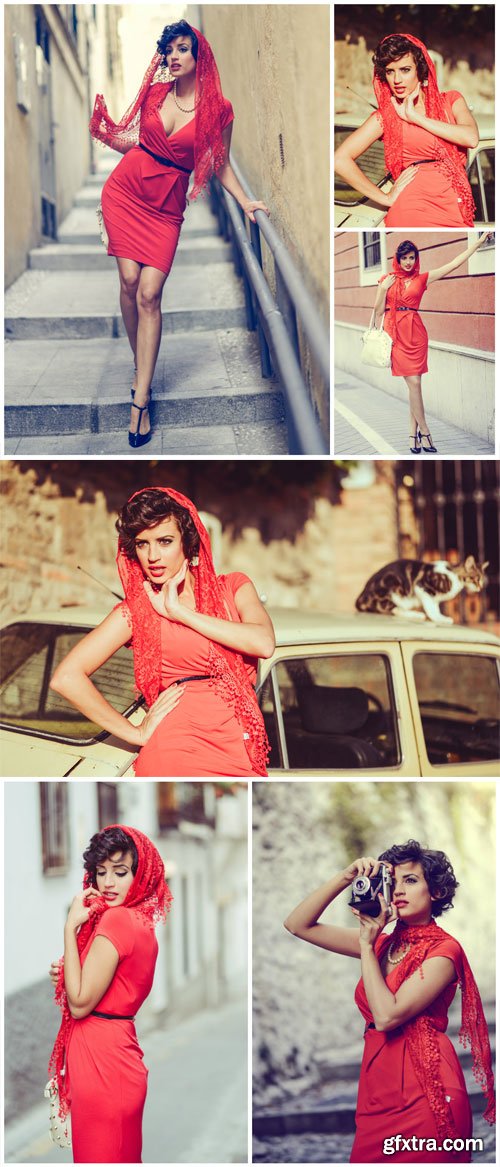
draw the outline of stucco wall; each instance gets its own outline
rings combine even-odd
[[[213,48],[221,76],[224,93],[232,102],[235,114],[232,144],[233,153],[257,197],[263,200],[271,210],[273,224],[292,255],[326,325],[329,313],[329,11],[328,5],[209,5],[200,6],[204,31]],[[313,369],[310,378],[313,397],[325,425],[329,407]],[[266,271],[272,284],[272,265],[264,253]]]
[[[4,9],[5,17],[5,111],[6,115],[5,146],[5,199],[4,208],[6,229],[5,248],[5,281],[7,286],[25,269],[27,251],[39,241],[40,176],[36,138],[37,116],[36,112],[37,90],[35,71],[32,65],[35,58],[35,41],[34,10],[32,5],[6,5]],[[16,103],[16,82],[13,38],[16,33],[26,44],[28,66],[27,87],[31,103],[30,113],[23,113]]]

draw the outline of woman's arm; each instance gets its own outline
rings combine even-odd
[[[382,929],[389,921],[393,913],[380,896],[382,913],[376,918],[367,917],[353,908],[353,913],[359,918],[360,928],[359,936],[362,974],[364,986],[376,1029],[385,1032],[396,1028],[420,1013],[433,1001],[456,976],[453,961],[446,957],[427,958],[419,969],[400,985],[396,993],[391,992],[386,983],[374,948],[375,942]]]
[[[299,904],[284,921],[284,927],[295,936],[315,945],[340,954],[360,958],[360,943],[358,930],[318,923],[319,918],[332,901],[347,888],[358,875],[377,875],[381,863],[371,856],[357,858],[343,871],[322,885]]]
[[[378,118],[371,115],[362,125],[345,139],[335,152],[334,157],[334,168],[341,178],[355,190],[366,196],[378,205],[387,209],[392,206],[398,196],[404,188],[415,176],[417,171],[416,167],[409,167],[403,171],[389,193],[383,193],[363,172],[357,164],[355,160],[375,142],[382,137],[383,131]]]
[[[76,937],[79,927],[89,918],[89,906],[83,903],[99,893],[94,889],[90,888],[75,897],[70,909],[64,932],[64,977],[66,993],[71,1014],[76,1019],[80,1019],[90,1014],[104,995],[114,976],[119,960],[119,954],[110,940],[103,936],[96,937],[92,943],[83,965],[81,966]]]
[[[263,202],[248,199],[233,171],[229,161],[230,146],[232,133],[232,122],[222,131],[222,137],[226,152],[226,161],[217,173],[217,177],[222,186],[233,196],[251,221],[255,223],[255,217],[253,212],[256,210],[262,210],[268,215],[270,214],[269,210]]]
[[[160,722],[177,704],[185,690],[180,686],[171,687],[161,694],[139,726],[134,726],[105,699],[90,679],[91,675],[121,647],[130,640],[131,633],[125,618],[116,608],[102,623],[79,642],[57,667],[49,686],[68,700],[90,720],[133,747],[141,747],[150,737]]]
[[[190,609],[179,601],[178,588],[185,578],[188,565],[186,560],[178,573],[170,579],[161,592],[155,592],[150,583],[146,580],[144,587],[154,608],[161,615],[189,627],[217,643],[233,649],[246,655],[267,658],[271,656],[275,647],[274,629],[269,616],[259,598],[253,584],[249,580],[236,591],[235,603],[242,623],[207,615]]]
[[[374,307],[375,319],[375,324],[379,324],[380,317],[384,315],[387,293],[390,286],[394,283],[396,278],[394,274],[388,274],[378,286]]]
[[[477,124],[461,95],[452,105],[453,115],[457,124],[453,124],[428,117],[421,109],[415,107],[414,102],[418,89],[401,103],[398,103],[394,96],[391,100],[394,108],[403,120],[417,125],[438,137],[453,144],[473,149],[478,144],[479,136]]]
[[[432,283],[444,277],[461,266],[481,245],[487,239],[490,232],[485,232],[476,241],[447,264],[433,270],[428,273],[428,277],[427,286]]]

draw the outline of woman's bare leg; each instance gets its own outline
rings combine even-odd
[[[120,280],[120,306],[123,320],[134,359],[134,365],[136,366],[138,316],[137,301],[137,294],[141,269],[141,264],[129,259],[117,257],[117,262]]]
[[[166,273],[152,267],[144,266],[141,270],[136,298],[138,317],[136,359],[137,370],[136,389],[134,402],[138,406],[146,405],[150,396],[150,389],[160,345],[162,328],[161,303],[163,287],[167,277]],[[140,434],[146,434],[151,426],[147,412],[141,415]],[[131,409],[131,431],[136,432],[138,415],[136,409]]]
[[[429,431],[426,420],[423,402],[421,386],[421,375],[404,377],[409,391],[410,419],[410,434],[415,434],[418,429],[426,435]]]

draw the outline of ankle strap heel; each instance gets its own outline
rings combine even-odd
[[[145,406],[139,407],[132,401],[132,407],[138,411],[139,415],[136,431],[132,433],[129,430],[128,437],[129,444],[133,449],[138,448],[146,444],[151,440],[152,435],[151,428],[146,434],[142,435],[140,434],[140,430],[142,415],[145,411],[149,410],[149,401]]]
[[[415,434],[410,435],[410,441],[413,441],[414,445],[410,447],[410,451],[414,454],[421,454],[420,437],[418,430]]]
[[[419,431],[418,435],[421,443],[423,452],[426,453],[435,454],[438,452],[436,447],[433,444],[431,434],[423,434]],[[423,445],[423,441],[424,437],[428,441],[428,445]]]

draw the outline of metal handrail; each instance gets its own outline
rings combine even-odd
[[[233,197],[226,192],[216,180],[212,180],[212,193],[221,233],[232,240],[235,269],[243,279],[248,330],[257,330],[260,347],[262,377],[270,376],[274,366],[279,376],[285,399],[289,449],[292,454],[328,454],[328,446],[317,419],[301,368],[297,324],[298,318],[328,390],[330,365],[328,332],[319,316],[313,299],[304,287],[303,281],[281,239],[263,211],[255,211],[256,224],[250,223],[250,239],[245,228],[243,213]],[[261,232],[274,258],[276,278],[276,300],[273,295],[262,269],[260,238]],[[231,165],[248,198],[253,200],[254,196],[239,168],[231,157]]]

